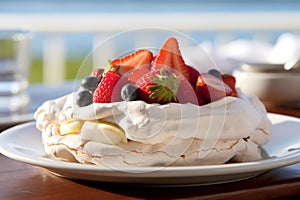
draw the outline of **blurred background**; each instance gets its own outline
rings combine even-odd
[[[0,29],[17,29],[22,28],[32,30],[33,35],[32,46],[32,60],[29,78],[30,83],[59,83],[66,80],[74,79],[77,71],[84,59],[95,46],[109,37],[122,31],[146,27],[158,27],[176,30],[188,35],[205,48],[212,53],[212,49],[216,49],[221,46],[240,39],[259,41],[263,44],[274,45],[282,34],[299,34],[300,28],[300,1],[296,0],[164,0],[112,0],[108,1],[100,0],[0,0]],[[135,45],[138,46],[138,40],[145,36],[135,36]],[[235,65],[228,68],[229,72]],[[106,51],[112,52],[113,48]]]

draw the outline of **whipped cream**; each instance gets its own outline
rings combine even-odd
[[[248,97],[239,91],[238,97],[226,97],[214,102],[201,106],[190,104],[171,103],[163,105],[146,103],[142,101],[120,102],[101,104],[96,103],[83,107],[76,106],[73,99],[74,93],[57,99],[45,102],[35,113],[36,125],[38,129],[42,131],[44,144],[46,153],[57,158],[69,161],[75,161],[113,167],[124,166],[155,166],[178,165],[190,165],[223,164],[230,160],[244,162],[261,159],[260,147],[269,141],[271,129],[271,123],[267,116],[265,108],[257,97]],[[80,134],[60,135],[59,128],[61,124],[74,120],[97,120],[99,119],[117,124],[125,133],[128,143],[108,144],[86,139],[86,132],[83,140]]]

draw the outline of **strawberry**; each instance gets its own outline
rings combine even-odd
[[[200,95],[198,93],[196,90],[197,89],[194,89],[195,95],[196,93],[197,101],[199,106],[206,104],[206,102],[204,98]]]
[[[152,52],[151,51],[142,49],[142,50],[135,51],[135,52],[131,54],[124,57],[113,60],[112,63],[111,62],[113,68],[119,68],[118,71],[119,74],[122,75],[135,68],[150,68],[151,63],[153,56]]]
[[[196,85],[196,89],[199,95],[203,97],[207,102],[212,102],[220,99],[226,96],[230,96],[232,93],[232,89],[226,84],[224,84],[224,82],[218,78],[210,74],[206,73],[203,73],[199,75],[198,78]]]
[[[190,80],[189,72],[188,70],[183,59],[180,51],[178,42],[175,38],[171,37],[165,42],[159,51],[153,62],[152,67],[154,69],[159,69],[165,67],[169,67],[175,70],[179,73],[183,75],[189,82]]]
[[[232,90],[232,96],[237,96],[236,85],[236,81],[235,77],[229,74],[222,74],[222,78],[223,82],[227,84]]]
[[[114,87],[116,86],[118,81],[120,80],[121,76],[117,73],[113,71],[108,71],[104,76],[100,82],[98,86],[93,95],[93,102],[96,103],[109,103],[122,100],[121,99],[120,94],[121,89],[120,88],[122,87]],[[120,90],[118,91],[113,91],[115,90]],[[112,94],[117,94],[115,95]]]
[[[179,82],[179,88],[177,94],[178,103],[184,104],[185,103],[191,103],[197,105],[204,105],[205,103],[204,99],[199,95],[198,94],[194,87],[184,78],[182,76],[178,76]],[[196,83],[195,84],[196,86]]]
[[[159,69],[157,70],[153,70],[146,74],[137,81],[136,86],[138,88],[139,94],[139,99],[140,99],[148,103],[158,103],[162,104],[171,102],[175,102],[177,101],[176,96],[178,90],[179,84],[179,82],[176,76],[173,72],[163,69]]]
[[[149,72],[150,72],[150,69],[146,68],[137,68],[139,69],[134,69],[130,75],[129,74],[128,81],[131,82],[133,84],[134,84],[142,77]]]
[[[186,66],[186,67],[189,73],[190,81],[191,84],[194,88],[196,85],[198,77],[200,74],[196,69],[191,66],[187,65]]]

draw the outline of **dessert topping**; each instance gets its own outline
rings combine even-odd
[[[127,101],[133,101],[138,99],[139,94],[137,88],[132,84],[125,84],[122,88],[121,92],[121,96],[122,100]]]
[[[153,70],[146,74],[140,79],[137,81],[136,86],[139,90],[139,98],[144,101],[148,103],[160,103],[162,104],[172,102],[176,102],[177,100],[176,94],[177,94],[179,83],[178,79],[175,73],[165,69],[156,69],[158,70]]]
[[[148,103],[156,103],[163,104],[173,102],[182,103],[191,103],[197,105],[203,105],[230,95],[237,96],[237,92],[235,88],[235,79],[232,75],[222,74],[216,69],[211,69],[206,73],[201,73],[193,67],[185,63],[179,48],[178,42],[175,38],[171,37],[163,44],[155,57],[150,50],[142,49],[138,50],[124,57],[115,59],[109,63],[105,70],[99,68],[94,71],[91,76],[86,77],[82,80],[81,87],[84,91],[78,92],[76,98],[78,107],[86,106],[92,103],[108,103],[120,101],[127,101],[142,100]]]
[[[85,90],[81,90],[83,91],[79,91],[76,95],[76,101],[78,105],[79,106],[81,107],[89,105],[93,103],[93,96],[92,92]]]
[[[104,71],[104,69],[100,68],[95,69],[92,73],[92,77],[93,76],[99,79],[100,81],[102,79],[102,75]]]
[[[226,96],[230,96],[232,93],[232,89],[220,79],[210,74],[206,73],[201,73],[203,74],[199,75],[196,86],[196,89],[199,95],[203,97],[207,102],[210,102],[218,100]]]
[[[229,74],[223,74],[222,77],[222,79],[224,82],[225,83],[231,88],[233,92],[232,91],[232,96],[237,96],[236,85],[236,81],[235,77]]]
[[[150,72],[150,69],[144,68],[137,68],[139,69],[134,69],[130,75],[129,74],[128,81],[134,84],[143,76],[149,72]]]
[[[207,71],[209,72],[208,73],[222,80],[222,75],[220,71],[216,69],[211,69]]]
[[[81,87],[89,91],[94,92],[98,85],[100,81],[100,79],[94,76],[88,76],[84,78],[83,78],[81,82]]]
[[[191,66],[187,65],[186,66],[186,67],[188,71],[190,79],[190,83],[194,88],[196,85],[196,84],[198,77],[200,74],[196,69]]]
[[[189,71],[188,70],[183,59],[180,51],[178,42],[175,38],[171,37],[165,42],[159,51],[153,62],[152,68],[154,69],[158,69],[166,67],[168,67],[172,68],[182,75],[189,81],[190,81]]]
[[[121,77],[119,74],[114,71],[108,71],[104,76],[98,86],[93,95],[93,102],[96,103],[110,103],[114,101],[120,101],[120,92],[119,93],[114,91],[114,90],[119,89],[119,91],[121,91],[122,90],[117,87],[115,87],[120,79]],[[113,97],[113,94],[117,94],[115,95]]]
[[[151,51],[143,49],[139,50],[138,50],[131,54],[124,57],[113,60],[111,64],[112,64],[112,68],[116,68],[115,69],[119,68],[117,72],[121,75],[127,74],[126,73],[135,68],[150,68],[150,66],[153,56]]]

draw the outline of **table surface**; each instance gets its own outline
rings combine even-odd
[[[45,169],[16,161],[6,157],[0,154],[0,199],[77,199],[90,198],[113,199],[172,199],[176,198],[181,199],[189,198],[202,199],[248,199],[255,195],[255,199],[277,198],[291,196],[300,196],[300,163],[272,170],[256,177],[246,180],[235,182],[222,184],[203,186],[177,187],[156,187],[134,186],[123,184],[114,184],[99,182],[72,180],[56,176],[49,171]],[[273,107],[267,109],[270,112],[288,115],[300,118],[300,108]],[[71,91],[72,86],[68,85],[63,91],[59,91],[51,94],[60,95],[67,91]],[[38,87],[33,86],[31,89],[32,96],[37,95]],[[33,107],[37,106],[40,103],[37,102]],[[56,89],[52,88],[53,92]]]

